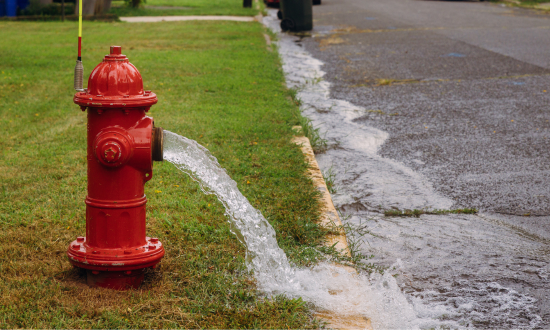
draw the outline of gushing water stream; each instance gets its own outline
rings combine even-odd
[[[285,254],[278,246],[273,228],[258,210],[254,208],[238,189],[235,181],[231,179],[223,168],[219,164],[216,158],[205,148],[194,141],[165,130],[164,137],[164,158],[175,165],[179,169],[189,175],[200,184],[202,191],[208,194],[214,193],[223,204],[230,221],[232,231],[247,248],[247,255],[246,259],[248,269],[255,271],[258,282],[262,284],[275,283],[279,285],[290,284],[293,272]]]
[[[268,295],[283,293],[290,297],[301,297],[306,301],[313,303],[319,310],[332,311],[339,315],[362,315],[370,319],[374,327],[380,329],[392,329],[437,327],[440,323],[436,320],[419,318],[400,290],[391,274],[355,275],[342,268],[326,263],[321,264],[311,269],[301,269],[291,266],[284,252],[278,246],[274,229],[257,209],[253,207],[238,189],[235,181],[230,178],[214,156],[197,142],[168,131],[164,131],[164,159],[174,164],[177,168],[186,173],[199,183],[203,192],[216,195],[225,207],[232,231],[247,248],[247,267],[254,274],[260,289]]]

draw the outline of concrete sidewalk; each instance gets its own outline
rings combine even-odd
[[[136,16],[134,17],[120,17],[121,21],[132,23],[152,22],[175,21],[187,21],[196,20],[219,21],[228,21],[251,22],[256,20],[256,17],[244,16]]]

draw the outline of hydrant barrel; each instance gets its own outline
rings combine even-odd
[[[74,266],[86,269],[88,273],[87,281],[89,285],[120,289],[137,288],[142,281],[145,268],[154,268],[165,254],[163,246],[159,239],[146,237],[146,197],[144,193],[144,186],[153,176],[153,159],[162,161],[162,129],[154,126],[153,119],[145,114],[157,101],[156,95],[150,91],[143,90],[142,78],[139,72],[121,52],[121,47],[112,45],[110,53],[93,71],[90,76],[87,90],[75,94],[74,101],[83,111],[87,110],[88,123],[87,130],[88,194],[86,198],[86,236],[78,238],[70,244],[68,251],[69,260]]]

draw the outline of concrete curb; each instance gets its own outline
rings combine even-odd
[[[308,138],[303,136],[297,136],[292,139],[293,143],[299,145],[309,165],[308,172],[315,186],[322,194],[321,200],[322,204],[322,210],[321,223],[323,226],[332,227],[333,225],[340,226],[342,223],[335,208],[321,171],[316,160],[312,147]],[[330,328],[339,329],[372,329],[370,320],[360,315],[356,315],[342,316],[330,311],[321,311],[314,314],[328,323]],[[335,248],[350,256],[350,253],[345,233],[335,235],[328,235],[326,245],[331,246],[335,244]],[[355,269],[351,267],[340,265],[336,265],[351,273],[356,273]],[[301,131],[301,126],[296,126],[292,129],[296,131]],[[337,281],[337,273],[333,279]]]
[[[316,160],[312,147],[308,138],[304,136],[298,136],[293,138],[292,142],[300,146],[301,149],[309,164],[309,174],[317,190],[321,192],[322,196],[321,199],[323,206],[321,218],[321,225],[325,227],[339,226],[343,225],[335,208],[321,171]],[[351,256],[345,234],[342,233],[338,235],[329,235],[327,238],[327,246],[332,246],[334,243],[336,249],[343,252],[348,256]]]

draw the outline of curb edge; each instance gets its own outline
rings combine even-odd
[[[320,221],[322,226],[328,226],[332,224],[339,226],[343,224],[334,206],[332,199],[321,171],[319,167],[309,140],[306,136],[296,136],[292,138],[291,142],[299,146],[309,165],[309,175],[317,189],[322,193],[321,201],[323,210]],[[342,316],[330,311],[319,311],[313,314],[328,323],[329,327],[336,329],[373,329],[370,320],[360,315],[350,315]],[[350,252],[345,233],[338,235],[328,235],[326,245],[331,246],[336,243],[335,247],[339,250],[350,256]],[[336,265],[351,273],[357,273],[355,269],[351,267],[340,265]],[[294,126],[293,131],[301,131],[301,126]]]

